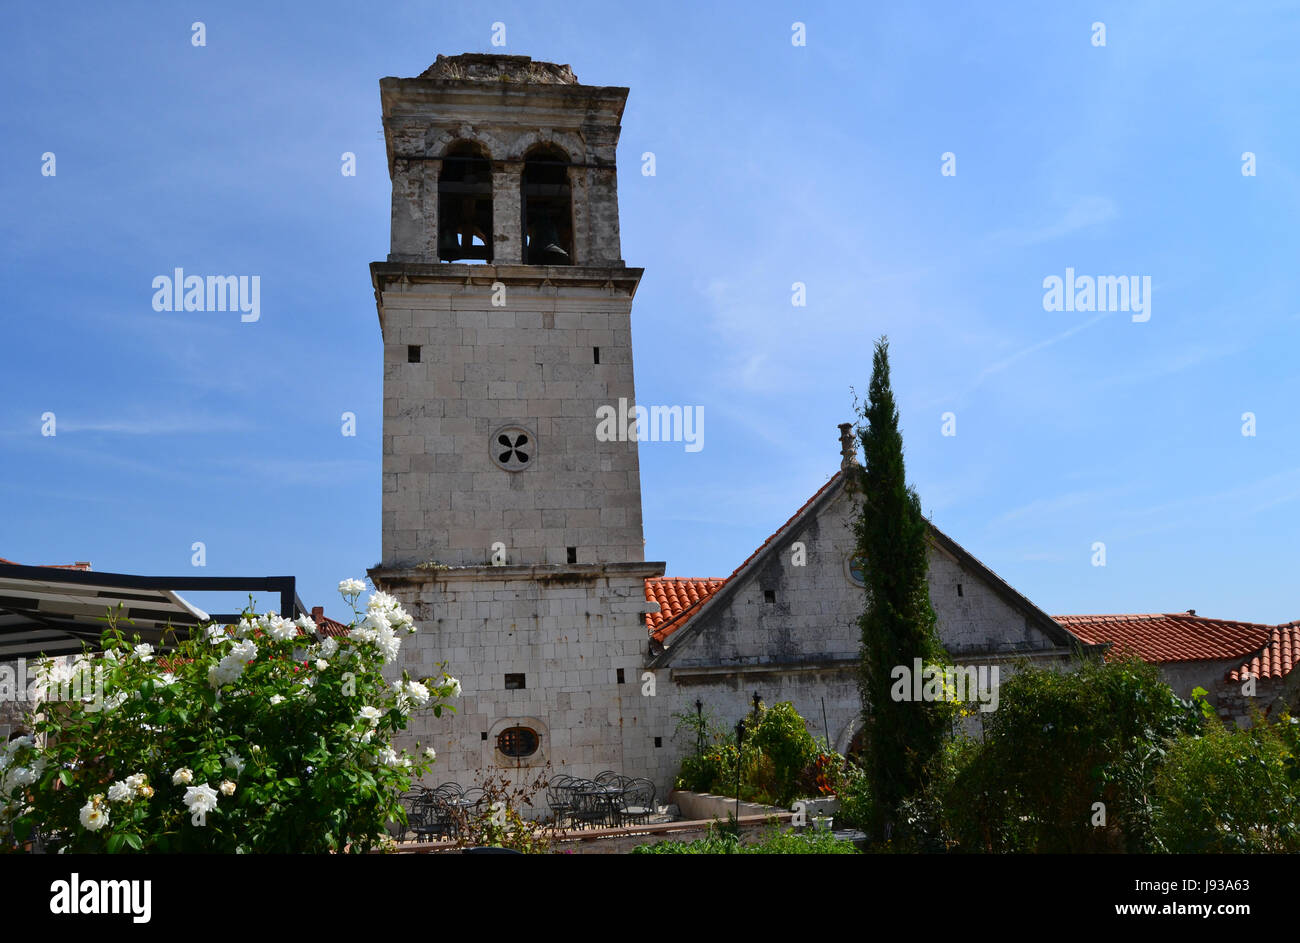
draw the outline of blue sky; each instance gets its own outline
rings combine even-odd
[[[853,418],[851,387],[866,390],[872,339],[887,333],[911,477],[935,523],[1049,613],[1183,611],[1266,623],[1300,619],[1293,534],[1300,520],[1300,377],[1291,365],[1300,334],[1296,289],[1298,11],[1294,4],[1105,3],[693,4],[323,2],[283,9],[264,4],[57,4],[10,9],[0,44],[0,170],[4,368],[0,373],[0,556],[32,563],[90,560],[101,571],[299,576],[303,600],[343,618],[334,586],[379,560],[381,344],[367,264],[387,255],[389,191],[380,121],[378,79],[419,74],[439,54],[500,51],[570,64],[584,84],[630,86],[619,154],[623,258],[646,271],[632,312],[638,402],[703,406],[705,449],[645,442],[641,454],[647,559],[667,560],[669,575],[725,576],[838,468],[837,423]],[[261,319],[244,324],[237,313],[152,311],[151,279],[173,270],[261,275]],[[1044,311],[1044,277],[1080,274],[1150,276],[1151,320],[1135,324],[1127,313]],[[357,437],[340,435],[341,412],[357,413]],[[190,567],[192,542],[206,543],[207,568]],[[207,47],[190,45],[192,21],[206,23]],[[341,152],[357,154],[357,176],[340,175]],[[807,307],[791,306],[793,282],[807,284]],[[506,23],[506,48],[489,45],[495,21]],[[807,46],[791,45],[792,22],[806,23]],[[941,435],[941,413],[955,412],[957,435]],[[56,413],[57,436],[40,435],[44,412]],[[656,153],[656,176],[639,173],[644,151]],[[41,176],[43,153],[55,153],[57,176]],[[1092,566],[1094,541],[1106,543],[1106,567]],[[941,175],[942,153],[956,154],[956,176]],[[1244,151],[1256,154],[1257,176],[1242,176]],[[1106,23],[1106,46],[1092,45],[1095,21]],[[1257,435],[1241,435],[1246,411],[1256,414]]]

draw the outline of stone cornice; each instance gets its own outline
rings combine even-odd
[[[498,281],[508,286],[565,289],[570,288],[603,289],[609,293],[623,293],[628,299],[633,298],[645,269],[619,266],[478,265],[435,262],[391,260],[371,263],[372,284],[377,292],[388,290],[392,282],[418,285],[458,287],[475,286],[488,289]]]
[[[429,583],[494,582],[529,581],[544,585],[580,584],[604,579],[639,580],[664,575],[666,562],[621,562],[598,564],[533,564],[496,566],[488,564],[469,566],[432,567],[413,566],[391,567],[377,566],[366,571],[376,586],[382,588],[398,585],[421,585]],[[645,607],[658,605],[646,601]],[[646,608],[637,611],[658,611]]]

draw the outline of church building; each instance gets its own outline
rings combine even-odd
[[[621,258],[615,158],[627,88],[581,85],[569,67],[501,54],[443,57],[416,78],[385,78],[380,85],[392,194],[391,253],[370,266],[384,348],[382,562],[369,573],[375,585],[399,598],[421,626],[401,665],[415,677],[437,674],[441,662],[463,682],[456,714],[416,719],[404,745],[433,744],[439,753],[432,779],[471,785],[479,772],[544,768],[586,778],[605,770],[652,778],[664,797],[690,743],[677,734],[677,716],[701,704],[726,723],[744,715],[756,694],[767,704],[791,700],[813,732],[844,751],[858,730],[857,650],[864,589],[852,533],[855,446],[847,424],[827,439],[828,481],[725,580],[665,577],[665,563],[645,561],[637,439],[597,435],[600,410],[636,402],[631,337],[632,304],[642,272]],[[960,665],[1010,667],[1018,658],[1064,664],[1089,647],[936,529],[931,529],[930,586],[942,641]]]

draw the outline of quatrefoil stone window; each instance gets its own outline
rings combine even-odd
[[[519,425],[506,425],[493,432],[489,443],[490,453],[494,462],[503,469],[514,472],[525,470],[536,461],[536,436],[529,430]]]

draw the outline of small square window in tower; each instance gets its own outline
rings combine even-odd
[[[452,145],[443,156],[438,181],[438,257],[442,261],[472,260],[491,263],[493,221],[491,164],[477,144],[462,141]]]
[[[553,145],[539,145],[527,152],[522,179],[522,230],[525,235],[526,264],[558,265],[573,265],[573,233],[571,196],[568,173],[569,156]]]

